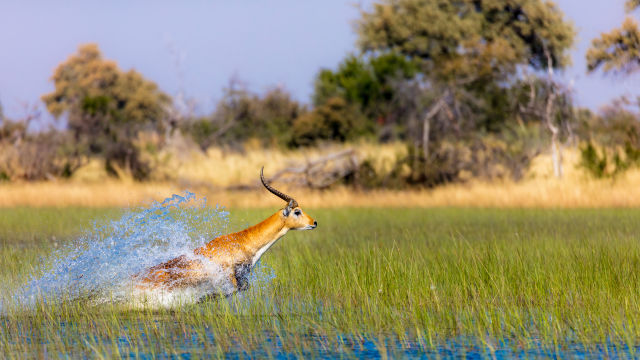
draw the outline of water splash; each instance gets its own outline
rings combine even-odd
[[[23,304],[43,299],[50,300],[89,298],[94,302],[115,301],[127,301],[136,295],[132,285],[133,276],[150,267],[184,254],[192,254],[192,250],[227,232],[229,221],[229,213],[219,206],[207,207],[205,198],[198,199],[195,194],[187,191],[182,195],[175,195],[160,202],[154,202],[148,207],[128,211],[119,219],[100,224],[95,222],[92,230],[55,252],[35,274],[21,291],[13,299]],[[214,263],[206,264],[212,280],[197,288],[185,289],[179,293],[161,290],[160,293],[143,295],[158,298],[161,305],[173,301],[178,297],[196,300],[201,295],[215,291],[215,287],[225,287],[224,282],[216,281],[222,279],[221,268]],[[225,293],[225,288],[217,290]]]

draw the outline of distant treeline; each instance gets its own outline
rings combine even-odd
[[[358,48],[333,69],[321,69],[317,75],[310,105],[299,103],[283,88],[275,87],[263,93],[252,93],[240,81],[232,80],[212,113],[197,117],[182,97],[174,99],[136,71],[122,71],[115,62],[105,59],[95,44],[83,45],[53,72],[54,92],[41,96],[49,112],[57,118],[66,118],[65,127],[36,132],[29,131],[29,124],[39,114],[31,112],[22,119],[6,119],[0,110],[0,179],[43,179],[70,176],[91,157],[104,158],[107,171],[116,176],[124,170],[140,180],[150,179],[154,170],[153,156],[163,148],[167,138],[178,134],[193,140],[203,151],[214,145],[241,150],[244,144],[259,142],[261,146],[293,148],[315,146],[324,142],[347,142],[365,138],[377,142],[402,141],[408,146],[407,155],[397,159],[393,172],[394,184],[434,186],[471,177],[520,179],[534,156],[551,150],[556,176],[562,177],[562,149],[567,146],[580,146],[584,168],[597,177],[615,176],[640,162],[640,119],[637,102],[621,99],[595,114],[574,105],[572,90],[555,75],[571,62],[569,51],[575,39],[575,30],[555,4],[540,0],[475,1],[381,0],[361,15],[357,23]],[[589,70],[629,75],[640,66],[640,34],[637,23],[630,16],[621,27],[594,40],[587,56]],[[380,186],[364,161],[362,172],[368,172],[371,186]],[[630,14],[639,6],[637,0],[626,4]]]

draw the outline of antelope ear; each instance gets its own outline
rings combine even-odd
[[[293,205],[293,200],[290,200],[286,208],[283,209],[283,215],[286,217],[288,217],[292,209]]]

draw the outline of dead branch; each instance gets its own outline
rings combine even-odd
[[[303,164],[287,167],[278,171],[270,177],[265,177],[268,182],[277,182],[290,184],[294,186],[301,186],[316,189],[323,189],[328,187],[346,177],[355,174],[359,166],[360,162],[355,150],[351,149],[347,149],[339,152],[330,154],[307,162]],[[260,188],[262,185],[258,180],[249,184],[240,184],[227,187],[228,190],[248,190]]]

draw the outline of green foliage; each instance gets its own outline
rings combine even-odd
[[[627,0],[625,4],[625,8],[627,12],[631,12],[640,7],[640,0]]]
[[[587,61],[588,71],[593,72],[600,68],[605,72],[614,72],[624,74],[630,74],[636,71],[640,68],[640,30],[636,21],[629,17],[623,23],[621,28],[612,30],[611,32],[602,34],[600,38],[594,39],[591,46],[586,55]]]
[[[640,114],[629,109],[629,102],[625,99],[621,99],[604,109],[601,115],[594,118],[585,126],[589,131],[590,140],[581,149],[581,165],[588,173],[597,178],[614,177],[632,167],[640,165]],[[615,29],[608,33],[603,33],[600,38],[593,39],[591,47],[586,54],[588,71],[593,72],[601,68],[606,73],[615,73],[625,75],[631,74],[640,69],[640,30],[636,21],[628,16],[619,30]],[[626,0],[626,12],[631,12],[640,6],[640,0]],[[596,142],[603,145],[600,152],[594,144],[593,138]]]
[[[581,160],[580,164],[588,173],[597,178],[612,178],[633,167],[640,165],[640,116],[626,99],[621,99],[606,107],[596,116],[592,116],[581,131],[587,134],[589,141],[581,147]]]
[[[335,72],[327,69],[321,71],[315,80],[314,103],[318,107],[334,97],[342,97],[349,103],[358,105],[362,113],[374,119],[387,116],[389,111],[385,107],[393,100],[395,90],[393,85],[394,81],[413,78],[417,72],[416,64],[399,55],[392,53],[388,53],[377,56],[372,56],[365,59],[350,55],[340,64]]]
[[[327,140],[344,142],[374,132],[370,125],[362,115],[357,108],[349,104],[341,97],[335,97],[329,99],[322,105],[316,108],[311,112],[304,114],[296,119],[293,125],[293,132],[290,145],[295,146],[309,146],[315,144],[320,141]]]
[[[273,145],[284,145],[290,142],[292,137],[292,128],[296,118],[307,111],[305,108],[291,97],[290,93],[279,87],[266,92],[261,99],[258,108],[258,123],[262,125],[262,129],[253,137],[263,138],[263,142]]]
[[[565,21],[562,14],[555,4],[549,2],[525,0],[464,1],[394,0],[384,0],[374,4],[372,12],[363,12],[358,24],[359,44],[364,51],[392,51],[422,60],[423,72],[432,79],[448,82],[482,78],[505,79],[514,73],[517,65],[528,64],[537,69],[546,68],[549,55],[554,67],[563,67],[569,60],[567,51],[573,43],[575,32],[571,24]]]
[[[602,147],[600,152],[591,140],[580,148],[581,157],[580,166],[585,169],[588,173],[596,178],[613,178],[631,168],[640,165],[640,150],[627,143],[622,149],[616,148],[608,148]]]
[[[364,189],[371,189],[383,187],[387,185],[387,179],[377,172],[373,162],[371,159],[364,159],[359,165],[356,170],[354,174],[346,179],[345,183],[348,185],[352,185],[357,188]]]
[[[163,132],[167,115],[166,111],[171,102],[170,98],[157,88],[156,84],[146,79],[134,69],[124,72],[119,69],[115,62],[104,60],[96,44],[88,44],[79,47],[78,52],[57,67],[52,78],[55,88],[53,92],[42,97],[49,111],[56,117],[67,114],[69,127],[81,150],[90,155],[96,154],[105,157],[107,170],[116,175],[119,168],[130,171],[135,178],[142,179],[149,177],[150,168],[140,157],[140,149],[136,148],[134,142],[141,131]]]
[[[473,178],[487,180],[508,179],[519,180],[524,177],[526,171],[533,158],[539,154],[542,142],[540,127],[535,125],[522,128],[510,129],[501,133],[478,136],[473,139],[448,141],[432,148],[428,158],[424,154],[421,148],[412,144],[408,144],[406,153],[397,156],[389,172],[378,172],[369,159],[365,159],[361,162],[353,175],[346,179],[346,183],[357,188],[369,189],[376,188],[388,188],[399,189],[415,187],[435,187],[443,184],[468,181]]]
[[[571,24],[565,21],[561,12],[552,2],[523,0],[511,1],[466,1],[384,0],[375,4],[371,12],[363,12],[358,24],[359,43],[362,50],[369,53],[392,52],[417,60],[426,83],[422,90],[427,104],[435,104],[440,98],[447,103],[448,117],[458,123],[457,129],[465,122],[470,122],[466,127],[473,130],[479,122],[482,127],[495,130],[505,118],[508,95],[505,90],[515,78],[517,67],[530,66],[537,70],[545,69],[549,65],[559,69],[569,62],[568,51],[573,42],[575,33]],[[422,132],[411,129],[412,134],[419,136]],[[408,96],[415,99],[418,95],[414,92]]]
[[[186,121],[180,124],[182,132],[187,135],[204,151],[211,146],[216,137],[217,128],[209,117],[204,116],[202,117],[196,117],[190,118]]]
[[[640,148],[640,115],[637,111],[637,104],[632,104],[628,100],[623,98],[614,101],[609,105],[602,109],[597,116],[593,116],[583,125],[585,129],[581,130],[590,138],[600,144],[610,147],[622,147],[628,144],[635,148]]]
[[[292,98],[286,90],[278,87],[269,90],[261,96],[250,92],[240,83],[233,81],[226,89],[223,98],[219,101],[213,114],[209,116],[191,119],[183,126],[183,130],[191,135],[201,148],[205,149],[214,144],[235,145],[240,144],[250,139],[258,139],[264,146],[285,146],[291,142],[293,121],[305,112],[305,108]]]
[[[546,114],[548,98],[555,99],[559,87],[547,80],[531,86],[528,94],[524,94],[527,69],[537,71],[563,67],[569,63],[569,50],[574,40],[575,30],[554,3],[538,0],[450,1],[438,0],[381,0],[369,11],[363,11],[357,26],[360,49],[371,56],[389,53],[397,54],[417,64],[419,75],[408,81],[396,83],[392,109],[406,138],[418,146],[415,152],[423,154],[407,162],[415,179],[430,186],[460,178],[459,174],[495,174],[494,165],[505,161],[510,164],[511,148],[518,148],[520,140],[504,134],[513,133],[514,126],[526,127],[522,122],[526,111],[529,122],[541,122]],[[568,121],[555,121],[563,118],[566,109],[573,109],[569,96],[567,92],[551,102],[553,119],[557,126],[566,125]],[[490,153],[500,158],[491,165],[483,160],[480,168],[473,163],[473,154]]]
[[[449,183],[469,181],[473,178],[486,180],[509,179],[518,180],[522,178],[531,161],[539,152],[540,147],[535,134],[521,134],[515,135],[516,139],[509,139],[504,134],[500,136],[488,135],[464,141],[458,141],[444,142],[432,148],[429,157],[425,159],[424,152],[418,146],[408,145],[407,156],[399,158],[387,181],[388,187],[402,188],[414,186],[420,186],[433,187]],[[530,128],[526,132],[534,132]]]
[[[588,142],[586,145],[581,148],[581,161],[580,165],[588,171],[592,175],[597,178],[602,178],[607,176],[610,174],[607,172],[608,164],[607,153],[603,151],[601,156],[598,152],[592,142]],[[614,173],[619,169],[615,168]]]
[[[316,107],[322,106],[332,99],[339,97],[345,100],[356,113],[352,116],[365,116],[368,128],[376,131],[381,141],[404,136],[396,133],[397,128],[403,126],[403,121],[398,116],[395,103],[398,96],[399,83],[410,80],[416,76],[418,68],[415,62],[409,60],[404,56],[393,53],[385,53],[366,57],[349,56],[341,63],[335,71],[326,69],[321,71],[316,78],[313,99]]]
[[[548,79],[535,76],[517,80],[504,94],[507,98],[508,107],[503,108],[508,120],[507,125],[514,126],[514,120],[519,123],[538,124],[548,127],[546,120],[548,106],[551,106],[549,117],[550,122],[558,128],[558,137],[564,141],[568,141],[573,134],[576,123],[580,120],[580,116],[589,114],[579,114],[581,110],[574,105],[572,92],[558,83],[550,83]]]

